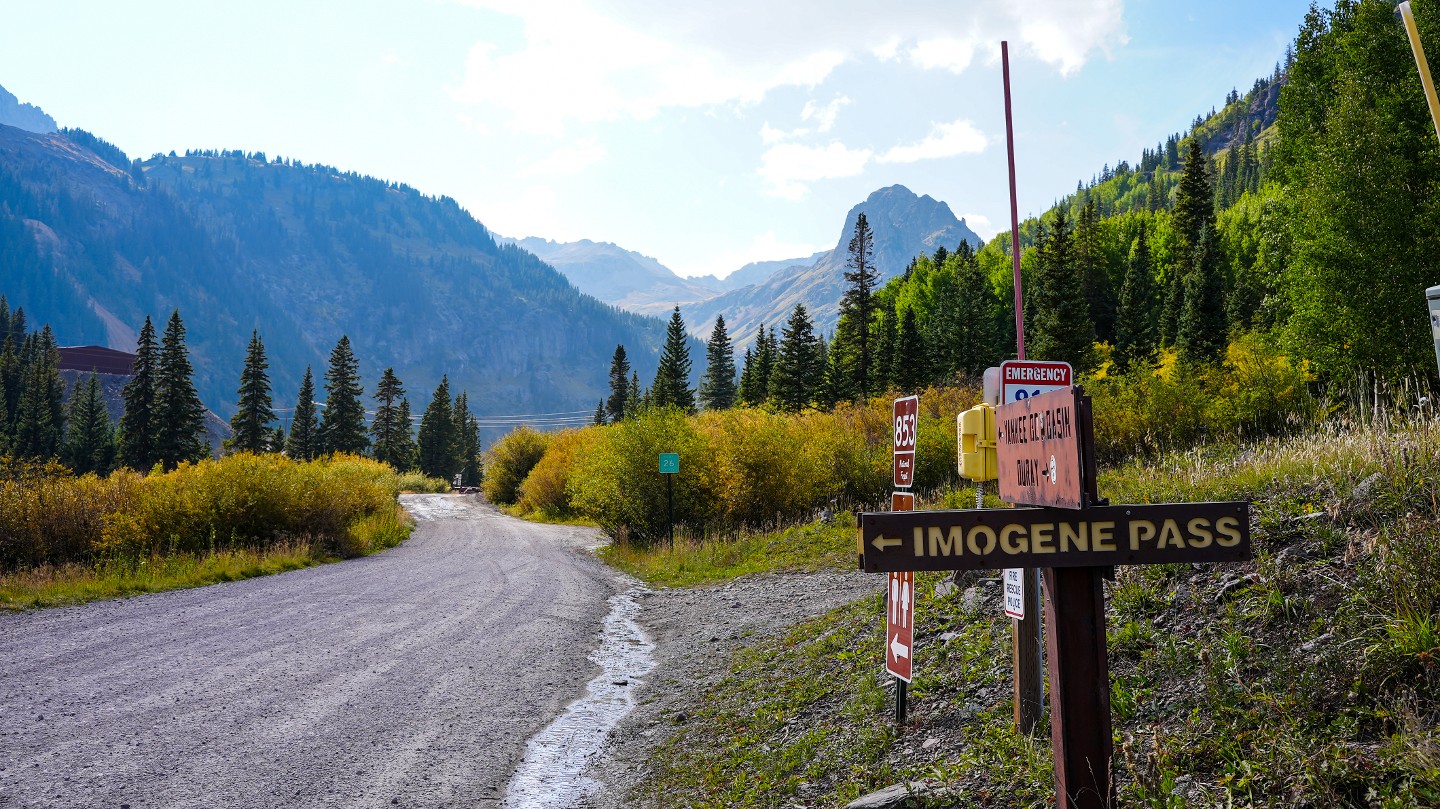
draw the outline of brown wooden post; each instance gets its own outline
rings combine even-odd
[[[1044,573],[1046,587],[1045,618],[1048,629],[1046,641],[1051,698],[1051,733],[1056,771],[1057,809],[1107,809],[1115,803],[1111,770],[1113,747],[1103,581],[1111,568],[1101,567],[1045,568]],[[1098,493],[1091,399],[1083,394],[1076,397],[1085,506],[1103,505]]]

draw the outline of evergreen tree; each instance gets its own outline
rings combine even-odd
[[[1152,262],[1146,228],[1143,220],[1130,254],[1117,312],[1115,348],[1113,356],[1117,366],[1124,369],[1138,359],[1149,356],[1156,346],[1157,336],[1154,321],[1154,290]]]
[[[1037,245],[1037,270],[1033,305],[1026,308],[1034,312],[1034,334],[1027,344],[1035,359],[1069,362],[1078,373],[1090,368],[1093,351],[1094,329],[1085,295],[1083,270],[1077,260],[1065,209],[1057,208],[1054,224],[1044,245]]]
[[[651,391],[654,405],[658,407],[672,406],[690,414],[695,411],[695,391],[688,386],[692,365],[683,320],[677,305],[667,327],[666,338]]]
[[[752,393],[755,387],[754,380],[754,356],[751,348],[746,348],[737,392],[739,404],[748,405],[753,405]]]
[[[623,343],[616,346],[612,360],[609,377],[610,397],[604,402],[609,421],[618,422],[626,416],[629,397],[629,379],[631,370]]]
[[[936,275],[937,289],[941,291],[948,304],[933,316],[928,341],[929,356],[921,360],[921,366],[928,368],[921,383],[933,381],[937,375],[946,377],[957,373],[969,376],[980,375],[997,358],[996,314],[999,302],[990,283],[973,252],[963,243],[962,248],[951,256],[950,263]]]
[[[24,389],[21,394],[15,429],[14,451],[17,456],[41,459],[58,458],[61,448],[65,416],[63,406],[64,384],[58,372],[59,352],[51,329],[47,324],[40,333],[30,335],[23,353],[24,373]]]
[[[592,418],[592,426],[603,426],[607,424],[606,406],[605,399],[601,398],[598,402],[597,407]]]
[[[892,374],[897,391],[905,394],[914,393],[927,384],[931,377],[931,371],[928,352],[923,339],[914,307],[907,307],[900,319],[897,348]]]
[[[1086,203],[1080,211],[1075,232],[1075,246],[1077,258],[1082,268],[1086,301],[1097,340],[1114,343],[1115,336],[1116,301],[1101,242],[1102,237],[1094,199],[1087,196]]]
[[[1191,258],[1197,248],[1202,230],[1208,225],[1213,228],[1215,224],[1214,200],[1208,175],[1207,160],[1202,149],[1195,139],[1191,139],[1186,155],[1184,169],[1177,189],[1172,221],[1181,244],[1181,254]]]
[[[797,304],[783,332],[778,355],[770,380],[770,398],[782,410],[794,412],[814,404],[817,383],[821,380],[825,368],[821,364],[819,341],[813,330],[813,325],[803,304]]]
[[[197,461],[204,455],[204,409],[193,383],[193,371],[185,341],[185,328],[177,310],[173,311],[161,340],[158,358],[155,391],[155,444],[156,460],[167,470],[172,470],[182,462]]]
[[[267,372],[268,365],[263,344],[257,330],[253,330],[240,380],[237,411],[230,423],[234,436],[226,442],[231,451],[258,453],[265,452],[271,436],[268,425],[275,420],[270,381]]]
[[[899,324],[893,300],[883,306],[876,342],[876,367],[875,380],[877,392],[889,390],[896,384],[894,373],[896,365],[898,332]]]
[[[645,405],[644,399],[638,377],[638,372],[632,370],[630,384],[627,394],[625,410],[625,417],[628,418],[633,416],[639,412]]]
[[[407,471],[413,462],[414,445],[408,413],[402,413],[402,405],[405,401],[405,390],[393,368],[386,368],[373,395],[377,405],[371,428],[373,458],[387,464],[399,471]]]
[[[1189,358],[1211,362],[1220,358],[1226,346],[1227,330],[1224,305],[1225,294],[1215,231],[1207,224],[1202,230],[1192,268],[1185,278],[1184,307],[1180,317],[1176,344]]]
[[[726,330],[723,316],[717,315],[714,328],[708,342],[706,351],[707,365],[699,392],[701,406],[707,410],[725,410],[734,406],[736,398],[736,375],[732,345]]]
[[[1185,271],[1188,266],[1188,261],[1178,266],[1171,266],[1168,271],[1164,296],[1161,306],[1158,322],[1158,331],[1161,345],[1169,347],[1175,344],[1184,303],[1184,283]]]
[[[115,454],[114,433],[101,391],[98,376],[92,372],[82,386],[78,380],[71,396],[67,421],[67,432],[62,455],[63,462],[77,474],[92,473],[103,475],[112,470]]]
[[[468,393],[463,391],[455,400],[453,408],[454,430],[456,446],[456,467],[461,474],[461,486],[476,486],[480,483],[481,471],[480,445],[478,420],[468,408]]]
[[[324,452],[363,453],[369,446],[362,396],[364,392],[358,371],[358,361],[354,356],[348,336],[342,335],[331,354],[325,380],[327,395],[325,410],[321,419],[320,432]]]
[[[156,443],[157,417],[156,390],[159,358],[155,332],[151,318],[147,316],[139,335],[131,377],[123,389],[124,410],[120,422],[120,436],[119,455],[121,464],[138,471],[149,472],[158,458]]]
[[[291,459],[299,461],[308,461],[320,456],[323,452],[316,410],[314,381],[311,367],[307,365],[297,396],[297,402],[293,413],[290,431],[285,447],[285,452]]]
[[[422,416],[418,437],[418,459],[420,471],[429,477],[439,477],[449,481],[457,470],[454,468],[458,451],[452,403],[447,375],[442,378],[433,395],[432,401]]]
[[[848,246],[849,253],[844,278],[847,285],[839,305],[839,321],[837,327],[837,350],[843,353],[849,372],[850,392],[862,399],[868,399],[874,387],[874,348],[871,337],[871,322],[874,309],[874,290],[880,276],[873,262],[873,233],[863,212],[857,216],[853,235]]]

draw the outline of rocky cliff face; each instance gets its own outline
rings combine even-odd
[[[708,336],[716,315],[724,315],[728,329],[738,347],[752,342],[761,324],[781,326],[797,304],[804,304],[821,333],[832,333],[838,320],[838,304],[843,291],[848,248],[859,214],[863,212],[874,234],[873,259],[881,277],[881,284],[902,273],[911,260],[921,253],[932,253],[941,246],[954,250],[963,239],[978,249],[983,241],[961,220],[955,217],[948,205],[927,195],[920,196],[897,184],[877,191],[849,211],[835,247],[810,265],[799,265],[776,271],[760,282],[702,302],[680,307],[691,333],[699,337]]]
[[[15,96],[0,85],[0,124],[38,133],[49,133],[57,130],[56,121],[38,107],[21,101]]]

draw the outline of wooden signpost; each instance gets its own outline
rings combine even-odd
[[[997,452],[1002,498],[1031,508],[861,513],[857,534],[860,568],[869,572],[1027,568],[1042,568],[1046,594],[1044,610],[1057,795],[1059,809],[1100,809],[1114,804],[1111,764],[1113,759],[1103,581],[1113,565],[1243,561],[1251,558],[1249,502],[1229,502],[1111,505],[1097,496],[1091,404],[1080,388],[1069,388],[1003,406],[995,412],[1000,432]]]

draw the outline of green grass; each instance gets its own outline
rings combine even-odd
[[[600,549],[600,557],[608,563],[650,584],[665,586],[686,586],[727,580],[741,575],[775,571],[815,571],[825,569],[853,569],[856,564],[856,524],[853,514],[837,514],[832,523],[819,521],[778,531],[745,534],[734,537],[699,539],[678,535],[673,551],[666,543],[649,548],[638,548],[616,543]]]
[[[1123,566],[1107,594],[1118,805],[1153,807],[1268,806],[1419,807],[1440,806],[1440,425],[1427,421],[1332,426],[1317,433],[1236,446],[1208,447],[1105,470],[1099,488],[1116,503],[1246,499],[1255,502],[1254,561],[1242,564]],[[945,791],[933,805],[1040,807],[1054,800],[1048,735],[1021,737],[1011,727],[1009,629],[997,608],[967,614],[958,595],[931,597],[937,575],[920,576],[915,673],[909,725],[897,729],[890,720],[893,697],[880,673],[883,620],[879,598],[866,599],[735,654],[723,681],[702,696],[652,758],[653,773],[636,791],[637,805],[675,807],[836,807],[869,790],[925,776]],[[853,525],[813,525],[721,543],[683,543],[679,550],[609,551],[612,561],[657,584],[691,584],[762,570],[853,566]],[[930,734],[947,740],[932,751],[920,746]],[[962,491],[939,498],[945,506],[966,499]],[[1221,593],[1222,583],[1244,576],[1242,584]]]
[[[340,560],[321,551],[314,545],[304,541],[278,544],[264,549],[223,549],[205,554],[181,553],[137,559],[107,559],[88,565],[44,566],[30,570],[0,574],[0,611],[13,611],[80,604],[98,600],[195,587],[280,573]],[[393,513],[382,513],[357,521],[349,530],[350,551],[363,556],[398,545],[408,537],[414,524],[398,507]]]

